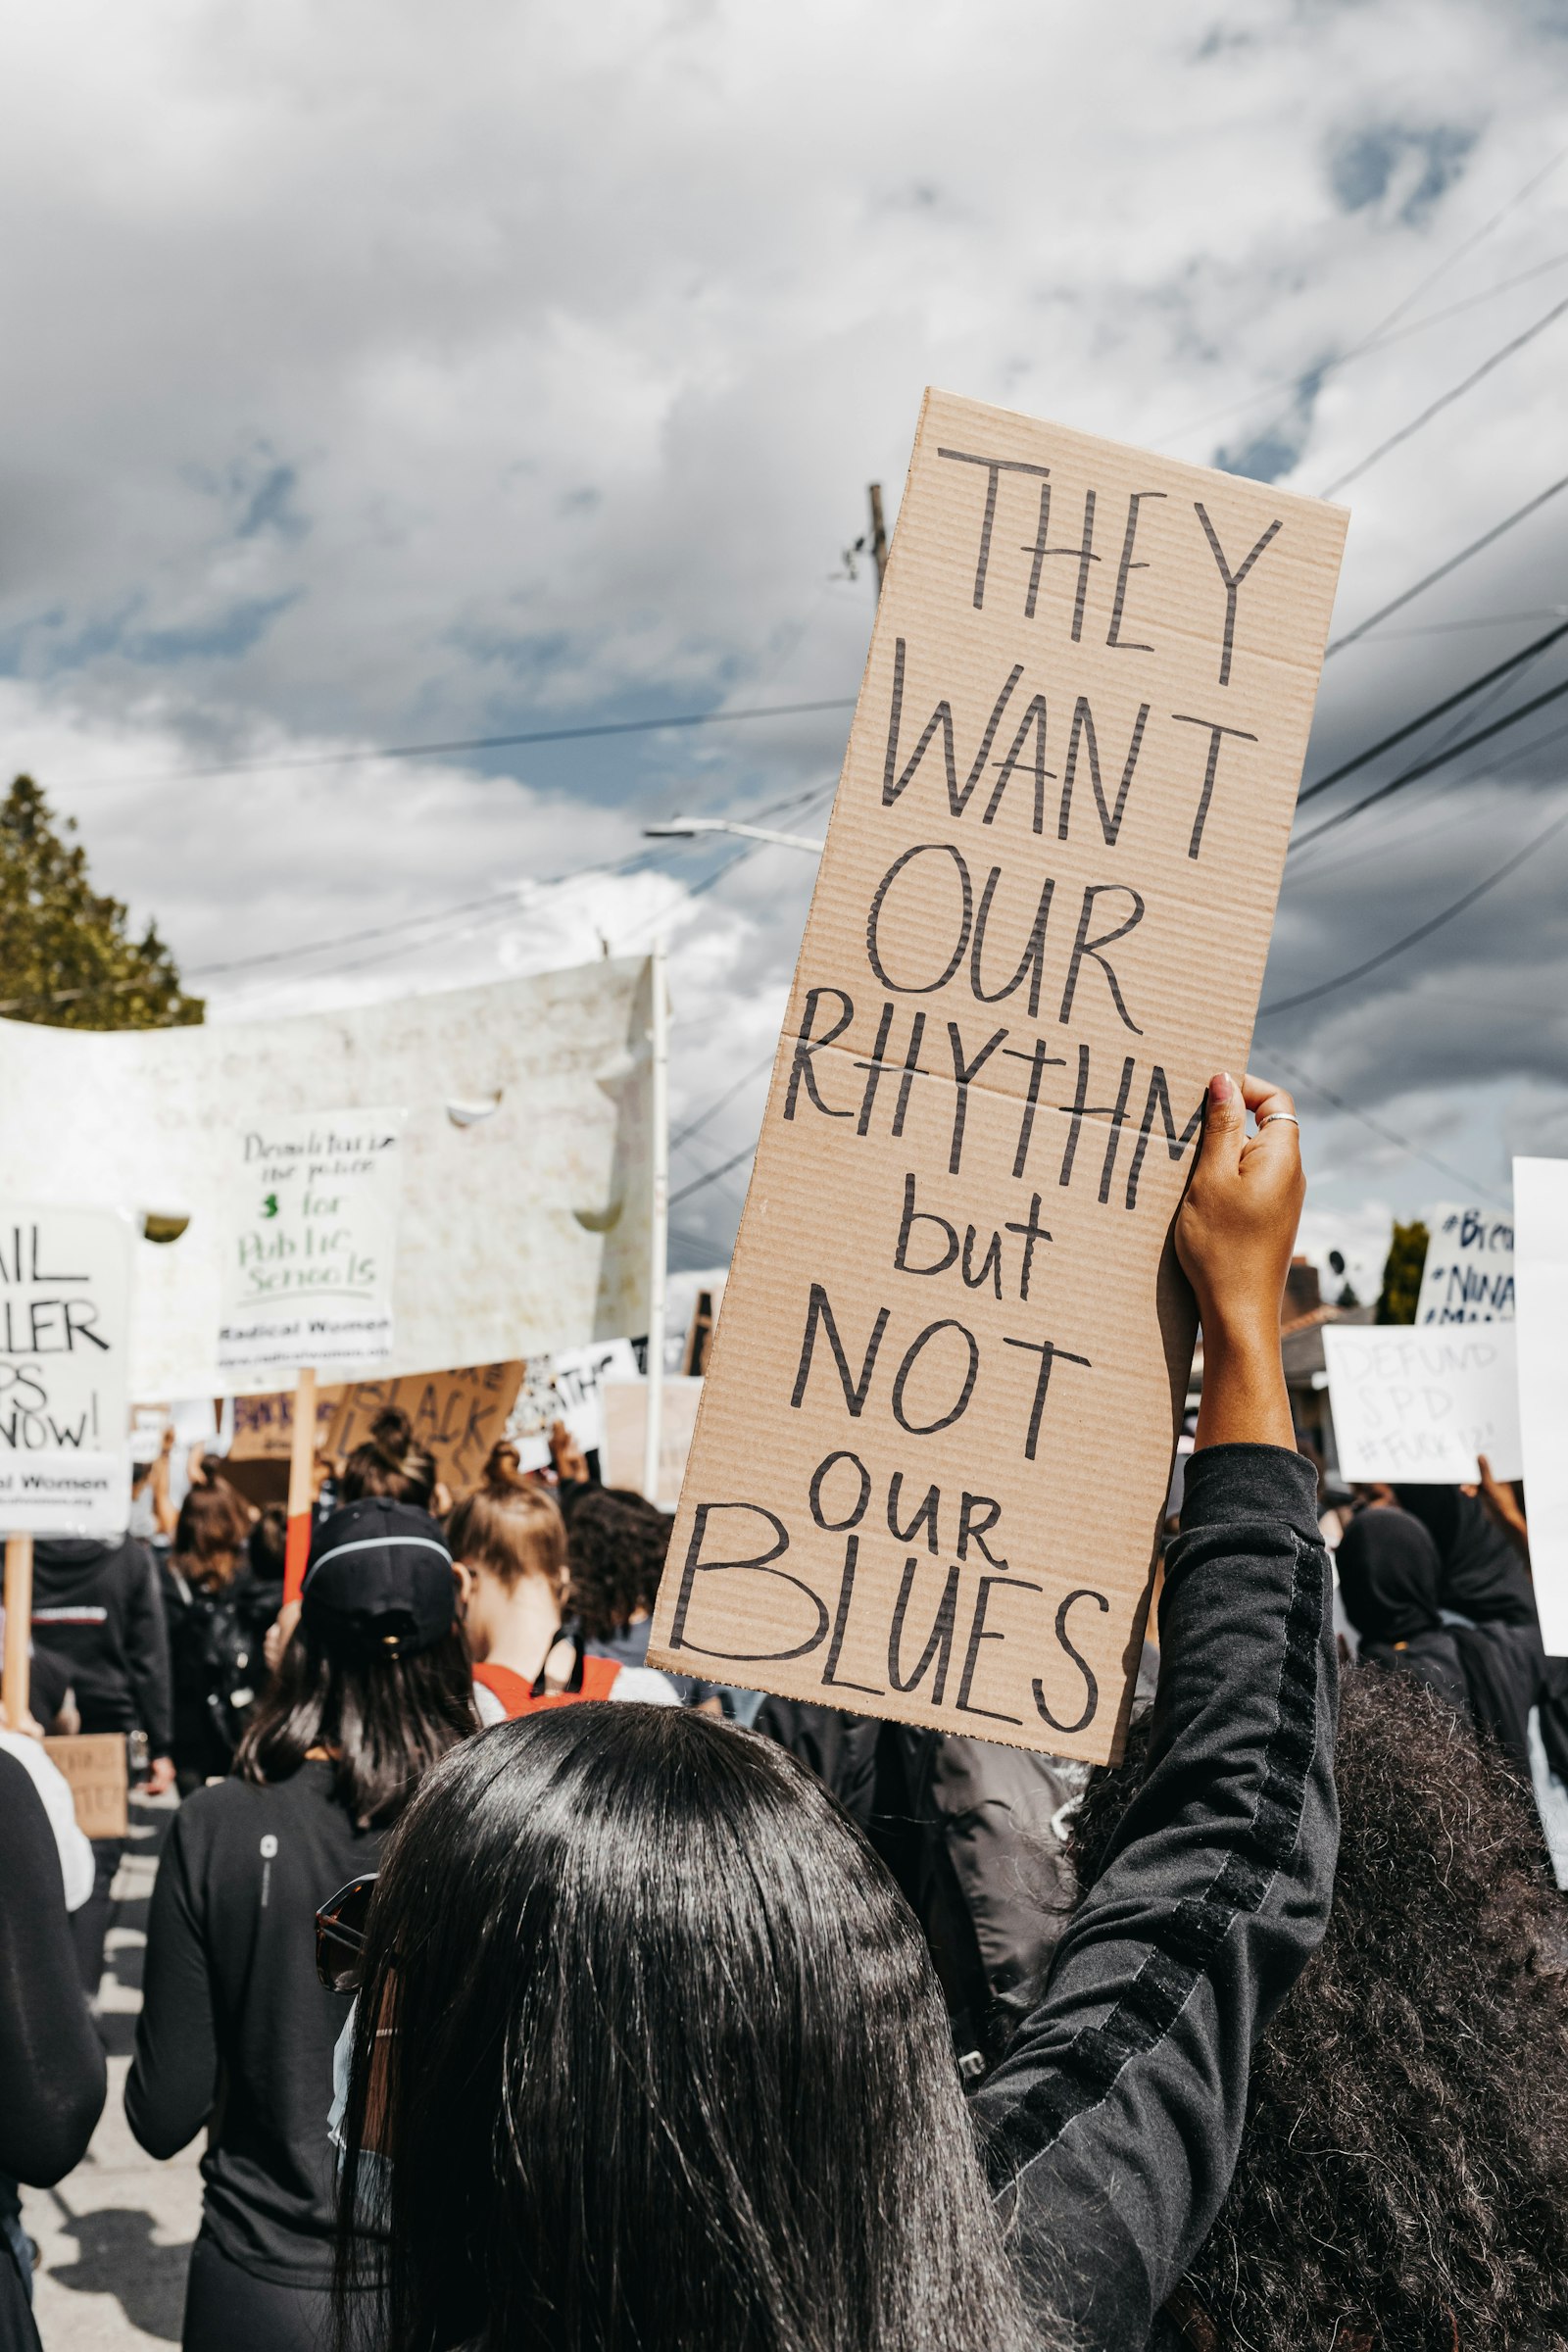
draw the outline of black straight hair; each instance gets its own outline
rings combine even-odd
[[[813,1778],[768,1740],[678,1709],[585,1703],[499,1726],[443,1760],[422,1785],[390,1840],[369,1917],[345,2135],[336,2306],[338,2341],[395,2352],[545,2344],[562,2352],[1017,2352],[1033,2344],[975,2148],[936,1980],[914,1918],[866,1842]],[[360,2147],[390,2158],[379,2246],[354,2239]]]
[[[420,1777],[458,1742],[479,1728],[472,1697],[471,1664],[463,1632],[456,1627],[425,1650],[394,1656],[338,1648],[302,1622],[291,1638],[239,1743],[234,1768],[245,1780],[261,1786],[290,1778],[316,1745],[333,1750],[335,1795],[359,1827],[385,1826],[396,1818]]]

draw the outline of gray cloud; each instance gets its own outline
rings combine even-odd
[[[1334,478],[1557,298],[1568,174],[1546,181],[1377,338],[1390,314],[1550,159],[1559,137],[1564,50],[1534,7],[1459,0],[1220,8],[1200,32],[1156,0],[1049,15],[1023,0],[812,0],[790,12],[624,0],[592,10],[463,0],[436,15],[409,0],[110,14],[66,0],[0,23],[0,64],[17,104],[0,168],[14,236],[0,254],[7,433],[0,455],[0,718],[12,766],[32,766],[80,816],[97,872],[160,919],[192,968],[428,913],[410,931],[211,981],[219,1012],[444,982],[672,934],[680,1013],[677,1124],[766,1054],[809,891],[809,860],[763,851],[691,895],[734,852],[667,849],[645,870],[551,879],[637,855],[642,822],[684,807],[760,808],[832,777],[844,729],[832,714],[732,730],[153,788],[108,780],[213,759],[492,734],[544,721],[851,694],[870,624],[869,583],[839,577],[873,477],[895,502],[922,384],[930,380],[1308,490]],[[1261,1032],[1395,1132],[1500,1181],[1509,1138],[1551,1131],[1568,1052],[1552,1003],[1566,846],[1363,986]],[[1347,967],[1422,920],[1546,821],[1562,773],[1546,715],[1492,761],[1413,789],[1291,868],[1269,981],[1276,995]],[[1558,391],[1565,321],[1357,483],[1340,616],[1350,624],[1562,471]],[[1565,590],[1550,510],[1329,665],[1309,773],[1320,773],[1526,638]],[[1427,1197],[1433,1170],[1321,1105],[1310,1129],[1330,1214]],[[760,1077],[683,1148],[677,1184],[743,1148],[760,1103]],[[728,1240],[744,1168],[679,1212],[689,1259]],[[515,906],[437,918],[439,908],[515,888]]]

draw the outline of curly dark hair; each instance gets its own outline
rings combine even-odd
[[[1489,1740],[1417,1680],[1366,1664],[1345,1678],[1336,1773],[1343,1824],[1335,1901],[1324,1943],[1257,2045],[1240,2161],[1228,2201],[1187,2278],[1225,2345],[1265,2352],[1352,2344],[1372,2352],[1483,2352],[1563,2340],[1552,2322],[1568,2312],[1568,1979],[1562,1968],[1563,1906],[1545,1874],[1543,1844],[1527,1797]],[[1138,1727],[1123,1766],[1095,1776],[1074,1829],[1081,1884],[1090,1884],[1139,1778],[1148,1727]]]
[[[571,1605],[588,1640],[608,1640],[641,1611],[652,1609],[663,1567],[672,1520],[634,1491],[595,1488],[577,1499],[567,1520],[567,1566]]]

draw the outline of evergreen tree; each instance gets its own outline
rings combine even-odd
[[[1425,1223],[1417,1220],[1402,1225],[1396,1221],[1375,1314],[1377,1324],[1414,1324],[1430,1236]]]
[[[205,1017],[203,1001],[183,993],[175,963],[151,920],[139,942],[126,933],[127,906],[91,889],[84,849],[73,840],[74,820],[58,821],[32,778],[19,775],[0,806],[0,1016],[59,1027],[99,1030],[146,1029],[199,1023]]]

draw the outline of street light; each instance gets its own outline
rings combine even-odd
[[[771,845],[785,847],[819,856],[824,845],[798,835],[731,820],[709,817],[677,817],[664,823],[646,826],[643,830],[645,838],[690,839],[712,834],[733,835]]]

